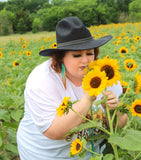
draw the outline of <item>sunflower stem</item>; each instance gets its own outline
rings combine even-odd
[[[112,116],[112,120],[111,120],[113,124],[113,120],[114,121],[117,111],[117,107],[114,111],[113,115]],[[117,124],[118,120],[117,120],[116,125],[117,127]]]
[[[71,107],[70,108],[71,110],[79,116],[87,121],[92,122],[90,123],[96,124],[94,123],[93,122],[93,121],[89,119],[77,112]],[[97,125],[96,129],[97,128],[101,130],[109,135],[111,135],[109,131],[102,127],[103,126],[99,127]]]
[[[118,126],[118,122],[121,114],[122,114],[121,112],[117,118],[116,124],[115,127],[115,133],[116,133]]]
[[[127,94],[127,92],[129,89],[129,84],[127,88],[127,89],[122,98],[120,102],[121,103],[122,103],[124,99]]]
[[[133,160],[136,160],[141,153],[141,151],[140,151]]]
[[[110,114],[109,107],[106,101],[106,110],[108,118],[109,125],[110,129],[110,135],[113,134],[113,125]]]
[[[122,132],[121,135],[123,135],[126,130],[130,125],[133,119],[133,115],[131,119],[125,127],[124,127]]]
[[[76,155],[79,160],[80,160],[82,159],[78,156],[80,155]]]
[[[115,160],[119,160],[117,148],[117,145],[115,145],[111,143],[113,150],[114,150]]]

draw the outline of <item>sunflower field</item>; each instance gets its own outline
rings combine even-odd
[[[23,116],[24,110],[24,91],[26,80],[28,76],[34,67],[38,65],[48,58],[39,56],[39,51],[48,48],[56,48],[55,33],[47,35],[47,33],[42,36],[39,36],[38,39],[26,38],[23,36],[22,38],[15,40],[10,40],[4,44],[4,42],[0,44],[0,159],[5,160],[18,160],[18,154],[16,142],[16,132],[20,121]],[[136,23],[112,24],[105,25],[95,26],[88,27],[92,34],[94,38],[99,38],[107,35],[111,35],[113,36],[112,40],[105,45],[100,47],[100,53],[99,58],[115,59],[118,63],[121,79],[121,84],[123,88],[123,93],[120,98],[121,99],[119,107],[125,110],[128,115],[128,122],[125,128],[128,129],[128,135],[126,143],[128,144],[128,148],[123,144],[115,142],[119,147],[117,151],[119,159],[124,160],[141,160],[141,134],[139,134],[141,131],[141,62],[141,23],[140,22]],[[134,130],[136,131],[136,136],[138,139],[138,141],[129,136],[135,133]],[[132,142],[128,143],[128,138],[132,138]],[[109,160],[111,159],[107,156]],[[113,142],[111,137],[110,141],[111,140]]]

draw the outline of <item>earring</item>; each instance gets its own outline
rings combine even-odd
[[[62,69],[61,70],[62,76],[62,80],[65,88],[66,90],[66,79],[65,68],[64,64],[61,64]]]

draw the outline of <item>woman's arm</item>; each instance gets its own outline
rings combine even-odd
[[[70,110],[68,114],[66,114],[61,117],[56,116],[56,117],[51,125],[43,134],[47,137],[51,139],[58,140],[63,139],[65,138],[67,133],[73,128],[80,125],[82,123],[83,119],[71,110]],[[95,96],[91,97],[87,94],[89,93],[85,93],[83,97],[77,102],[73,105],[73,109],[77,112],[84,116],[86,116],[89,110],[93,103],[93,101],[97,98],[93,97]]]

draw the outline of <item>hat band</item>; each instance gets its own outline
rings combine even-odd
[[[59,47],[70,46],[68,45],[73,45],[81,43],[86,42],[93,39],[93,37],[87,37],[89,38],[85,38],[77,40],[69,41],[70,42],[58,43],[57,45],[57,49]]]

